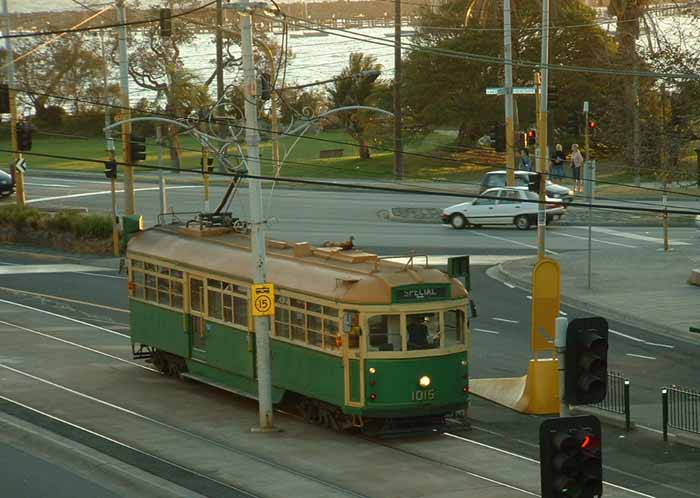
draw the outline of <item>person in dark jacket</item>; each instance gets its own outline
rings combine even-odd
[[[553,180],[557,179],[558,181],[564,177],[564,164],[566,160],[566,155],[563,151],[563,148],[561,144],[556,144],[555,151],[551,159],[551,164],[550,179]]]

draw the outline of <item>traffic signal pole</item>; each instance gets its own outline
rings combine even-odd
[[[24,206],[25,202],[24,180],[23,173],[16,169],[15,165],[21,157],[19,147],[16,127],[18,122],[17,116],[15,82],[15,77],[14,58],[11,40],[9,36],[11,32],[11,24],[8,7],[7,0],[2,0],[3,15],[5,19],[4,33],[6,36],[5,43],[7,63],[6,63],[9,92],[9,99],[11,119],[10,125],[11,141],[13,153],[13,161],[11,168],[14,172],[16,195],[16,201],[18,206]]]
[[[128,84],[129,80],[128,67],[127,35],[126,20],[126,9],[124,4],[124,0],[116,0],[116,7],[119,26],[118,30],[119,54],[120,84],[120,99],[122,116],[121,121],[125,122],[121,126],[123,151],[123,162],[126,164],[131,164],[131,145],[130,141],[131,129],[131,125],[129,121],[131,117]],[[124,190],[125,200],[124,207],[126,215],[133,215],[135,211],[134,174],[132,165],[124,167]]]
[[[549,0],[542,0],[542,31],[541,49],[540,88],[538,134],[538,139],[540,154],[538,171],[542,174],[540,185],[538,209],[538,259],[545,258],[546,218],[546,183],[548,176],[549,155],[548,150],[548,77],[549,70],[548,65],[549,55],[548,51],[549,39]]]
[[[555,344],[557,356],[559,379],[559,398],[560,402],[559,417],[566,417],[570,416],[570,409],[565,397],[566,365],[565,361],[566,341],[567,328],[568,324],[568,319],[564,317],[557,317],[555,321]]]
[[[260,177],[259,141],[257,113],[257,97],[256,73],[253,57],[253,34],[249,0],[240,0],[239,7],[242,57],[243,61],[247,153],[246,157],[248,170],[252,178],[248,178],[249,186],[249,201],[251,217],[251,251],[253,258],[253,284],[266,284],[266,252],[265,221],[263,215],[263,204]],[[263,432],[274,431],[271,389],[270,322],[268,316],[255,316],[254,321],[256,348],[256,362],[258,382],[259,426],[253,430]]]
[[[510,0],[504,0],[503,4],[504,24],[504,64],[505,118],[506,158],[506,182],[507,186],[515,186],[515,161],[514,138],[515,132],[513,118],[513,85],[512,62],[511,20],[511,9]]]

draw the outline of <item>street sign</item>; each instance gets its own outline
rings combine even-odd
[[[24,174],[26,172],[27,166],[26,160],[23,157],[16,162],[15,167],[16,171],[18,171]]]
[[[275,298],[273,284],[265,283],[267,284],[257,284],[252,286],[252,312],[253,316],[273,316],[275,311],[274,306]]]
[[[535,87],[513,87],[513,95],[535,95]],[[486,95],[505,95],[505,88],[499,87],[490,87],[485,90]]]
[[[556,329],[556,319],[559,315],[560,305],[560,268],[558,262],[550,258],[544,257],[535,266],[532,277],[531,346],[533,352],[555,350],[554,342]]]

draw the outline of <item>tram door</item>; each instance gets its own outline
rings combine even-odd
[[[350,406],[360,407],[364,406],[364,398],[362,394],[364,391],[364,359],[362,353],[361,329],[359,326],[358,313],[353,311],[346,311],[344,316],[343,331],[344,331],[342,345],[344,374],[345,394],[345,403]]]
[[[189,278],[189,296],[190,310],[188,324],[189,322],[189,331],[191,346],[191,358],[206,362],[206,334],[205,311],[205,292],[204,279],[191,276]]]

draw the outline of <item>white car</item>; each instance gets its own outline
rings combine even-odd
[[[478,227],[482,225],[514,224],[518,229],[526,230],[532,225],[537,224],[538,200],[538,194],[522,188],[512,187],[514,188],[494,188],[486,190],[474,200],[451,206],[443,210],[441,218],[444,223],[449,224],[456,229],[461,229],[470,226]],[[566,213],[566,207],[562,200],[547,197],[545,209],[548,223],[555,217],[558,219]]]

